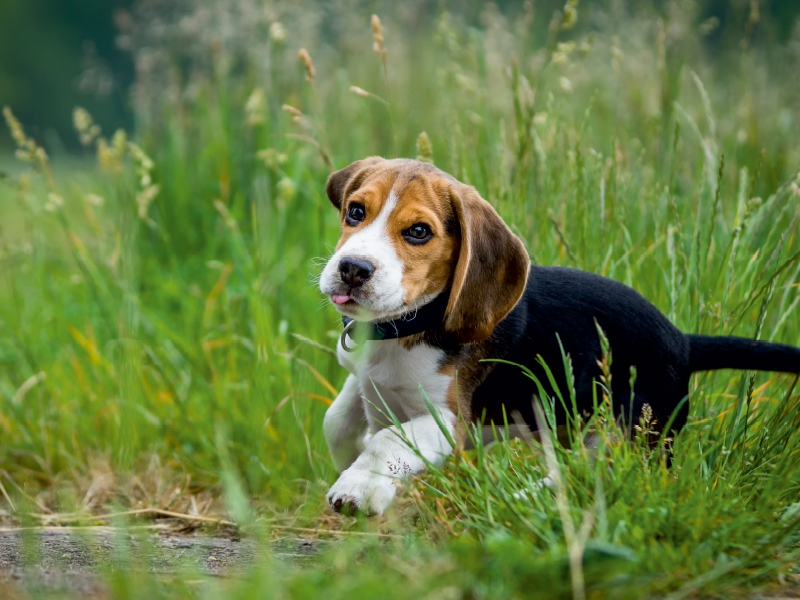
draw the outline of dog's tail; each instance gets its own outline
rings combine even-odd
[[[687,337],[690,343],[689,368],[691,372],[721,369],[734,369],[800,373],[800,348],[787,345],[736,337],[722,337],[689,334]]]

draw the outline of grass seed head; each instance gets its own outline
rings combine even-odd
[[[384,49],[384,38],[382,34],[382,29],[380,20],[377,15],[373,14],[371,18],[371,23],[373,34],[373,49],[376,54],[381,54]]]
[[[104,198],[96,194],[90,193],[85,195],[86,201],[91,205],[99,207],[104,206],[105,202]]]
[[[22,126],[18,119],[14,115],[10,108],[7,105],[3,110],[3,114],[12,136],[18,147],[15,156],[20,160],[26,162],[36,162],[46,168],[48,164],[48,157],[44,149],[36,144],[34,140],[26,135]]]
[[[148,215],[149,207],[160,191],[160,186],[153,183],[151,173],[155,166],[152,160],[142,149],[142,148],[133,142],[128,142],[129,153],[135,164],[135,170],[139,183],[139,189],[136,194],[137,213],[139,218],[154,226]]]
[[[10,108],[7,105],[3,110],[3,114],[9,128],[12,137],[19,147],[23,147],[28,141],[21,124],[16,118]]]
[[[130,153],[136,164],[136,171],[140,181],[140,185],[143,187],[150,185],[151,181],[150,173],[154,167],[154,163],[144,151],[138,145],[133,142],[129,142],[128,146]]]
[[[349,88],[350,92],[351,92],[359,96],[364,97],[370,97],[371,95],[370,93],[363,89],[357,86],[352,86]]]
[[[380,18],[374,13],[371,18],[371,23],[373,34],[373,51],[378,54],[385,66],[387,55],[387,51],[384,46],[384,38]]]
[[[416,146],[418,154],[417,160],[433,164],[433,151],[431,142],[428,134],[423,130],[419,135],[416,142]]]
[[[64,204],[63,197],[56,193],[52,192],[48,194],[48,200],[43,208],[49,212],[57,212]]]
[[[296,196],[297,188],[295,183],[289,177],[283,177],[277,184],[276,188],[277,188],[279,199],[285,203],[291,201]]]
[[[301,118],[305,115],[298,109],[288,104],[282,104],[282,110],[296,117]]]
[[[122,129],[116,131],[110,143],[102,136],[97,141],[96,146],[97,158],[100,168],[105,172],[117,174],[121,173],[123,169],[123,161],[126,149],[126,135]]]
[[[284,164],[288,160],[288,156],[283,153],[279,153],[275,148],[269,148],[267,149],[261,150],[256,153],[256,157],[264,163],[268,168],[275,169]]]
[[[559,42],[557,45],[552,58],[553,63],[558,66],[563,66],[567,64],[570,54],[574,51],[576,46],[575,42],[572,41],[568,42]]]
[[[315,69],[311,58],[309,54],[305,48],[300,48],[298,55],[305,68],[306,75],[306,79],[309,83],[313,83],[315,79]]]
[[[150,205],[159,193],[160,189],[159,185],[153,184],[139,191],[136,195],[137,213],[138,217],[145,221],[150,221],[148,213]]]
[[[702,36],[707,36],[714,32],[720,25],[720,21],[718,17],[712,16],[704,21],[700,26],[700,32]]]
[[[577,10],[578,0],[567,0],[563,10],[561,26],[562,29],[567,30],[573,28],[577,21]]]
[[[269,32],[270,39],[272,39],[276,44],[281,44],[285,41],[286,37],[286,30],[282,23],[275,21],[270,25]]]
[[[124,154],[126,148],[127,140],[127,135],[123,129],[117,129],[112,137],[111,144],[115,151],[121,156]]]
[[[73,112],[73,123],[75,128],[78,133],[81,144],[87,147],[91,145],[96,138],[100,135],[101,131],[100,127],[94,123],[92,118],[88,111],[81,107],[76,107]]]
[[[253,91],[248,98],[245,105],[246,122],[248,126],[252,127],[264,123],[265,119],[264,111],[265,107],[265,94],[263,89],[257,86]]]

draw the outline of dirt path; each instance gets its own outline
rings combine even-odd
[[[69,530],[53,528],[48,530],[0,531],[0,598],[6,597],[3,591],[67,590],[76,595],[89,595],[102,594],[101,573],[128,567],[133,562],[146,567],[151,573],[168,575],[184,565],[205,574],[221,576],[235,576],[258,560],[258,549],[255,540],[193,535],[189,536],[153,533],[147,530],[77,529]],[[298,567],[313,559],[324,542],[295,539],[273,541],[271,550],[275,558]]]

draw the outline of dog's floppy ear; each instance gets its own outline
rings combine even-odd
[[[327,194],[331,202],[336,208],[340,210],[343,202],[346,197],[354,191],[358,189],[366,178],[372,173],[376,164],[384,161],[383,157],[373,156],[357,161],[342,169],[331,174],[328,179],[326,187]]]
[[[514,235],[492,206],[480,196],[474,188],[458,183],[450,186],[451,201],[461,230],[461,245],[454,273],[451,293],[445,316],[445,330],[451,332],[462,343],[476,342],[486,339],[497,325],[514,307],[524,292],[531,261],[521,240]]]

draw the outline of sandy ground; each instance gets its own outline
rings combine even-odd
[[[12,597],[21,591],[67,591],[84,596],[103,595],[100,574],[122,568],[134,561],[156,574],[170,575],[185,565],[198,572],[216,576],[236,576],[258,559],[255,540],[197,535],[180,535],[157,533],[145,530],[134,531],[94,530],[69,530],[53,528],[49,530],[0,531],[0,598]],[[274,542],[272,548],[273,556],[278,560],[299,567],[313,559],[324,542],[290,538]]]

